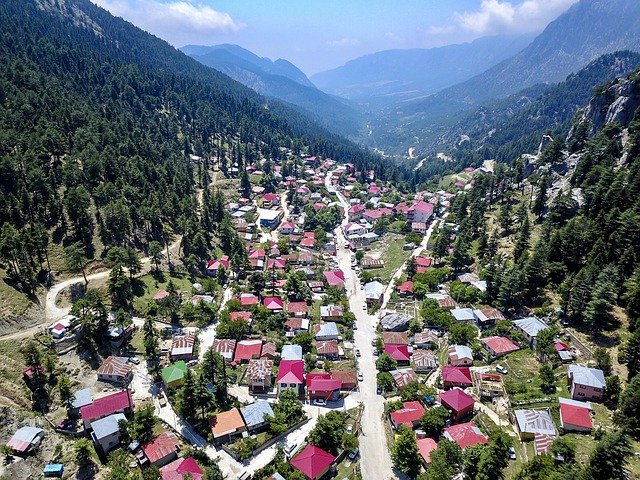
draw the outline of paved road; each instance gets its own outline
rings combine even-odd
[[[377,387],[375,361],[373,354],[372,342],[376,337],[376,318],[369,315],[364,307],[366,303],[364,291],[355,272],[351,266],[351,251],[343,247],[347,244],[340,226],[334,230],[337,237],[337,258],[339,266],[345,273],[347,294],[351,311],[356,315],[358,329],[354,331],[354,346],[362,352],[358,362],[358,369],[363,375],[363,381],[359,383],[359,391],[353,394],[353,398],[365,405],[361,421],[362,431],[359,439],[361,455],[360,461],[362,478],[369,480],[387,480],[395,477],[385,435],[384,423],[384,398],[376,393]],[[338,191],[337,196],[345,211],[342,225],[348,223],[348,213],[349,204]],[[330,187],[331,171],[325,178],[325,186]]]

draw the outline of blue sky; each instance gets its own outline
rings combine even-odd
[[[265,57],[289,59],[309,75],[338,66],[360,55],[393,48],[425,48],[469,41],[482,36],[505,33],[514,34],[539,31],[577,0],[91,0],[99,5],[178,47],[187,44],[213,45],[223,43],[235,43]]]

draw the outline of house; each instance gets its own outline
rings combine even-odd
[[[189,361],[193,359],[193,356],[196,339],[196,335],[188,334],[186,335],[178,336],[173,338],[170,356],[173,361],[182,360]]]
[[[177,459],[179,443],[178,438],[172,433],[165,431],[153,439],[147,442],[142,445],[142,451],[146,460],[142,463],[158,467],[164,466]]]
[[[447,295],[443,295],[436,299],[440,308],[446,310],[451,310],[457,308],[457,304],[453,298]],[[431,297],[426,296],[429,298]]]
[[[344,288],[345,277],[344,273],[340,268],[335,270],[325,271],[323,273],[326,282],[328,286],[337,288],[342,289]]]
[[[182,384],[185,376],[187,372],[188,368],[184,360],[180,360],[166,367],[161,370],[161,376],[165,385],[169,389],[174,389],[180,387]]]
[[[448,348],[448,364],[454,366],[467,366],[473,364],[473,354],[472,350],[468,346],[458,345],[453,345]]]
[[[316,244],[316,239],[312,237],[304,237],[299,241],[299,246],[303,248],[314,248]]]
[[[384,352],[386,353],[397,362],[398,365],[409,365],[410,361],[410,354],[408,350],[408,345],[384,345]]]
[[[481,328],[485,328],[493,326],[496,322],[501,320],[505,320],[504,316],[500,310],[493,308],[486,308],[482,309],[474,309],[473,311],[476,317],[478,326]]]
[[[373,281],[365,284],[364,287],[365,295],[367,304],[377,304],[381,303],[384,294],[385,286],[381,283],[377,281]]]
[[[413,343],[416,348],[429,349],[433,349],[437,348],[439,344],[440,338],[436,332],[432,330],[424,330],[426,331],[415,333]]]
[[[234,311],[229,313],[229,317],[231,321],[235,321],[240,320],[248,324],[250,324],[252,320],[252,313],[249,311]]]
[[[426,223],[416,222],[412,222],[411,225],[411,229],[412,231],[421,235],[425,235],[427,230],[427,225]]]
[[[267,193],[262,196],[262,198],[263,206],[267,208],[269,207],[276,206],[279,204],[279,200],[280,200],[278,195],[274,193]]]
[[[473,323],[476,319],[473,309],[467,308],[453,308],[450,312],[451,314],[457,322]]]
[[[355,204],[350,207],[348,211],[348,218],[349,222],[354,222],[361,219],[362,215],[365,210],[366,209],[364,205],[360,204]]]
[[[316,377],[311,379],[307,379],[307,389],[310,400],[319,399],[323,399],[329,401],[335,401],[339,399],[342,386],[342,381],[338,379],[327,378],[318,378]]]
[[[400,391],[410,383],[418,380],[417,374],[415,372],[412,368],[405,368],[389,371],[392,376],[395,384]]]
[[[272,342],[265,342],[262,346],[260,357],[262,359],[270,359],[274,360],[277,355],[277,349],[276,345]]]
[[[383,332],[382,335],[383,345],[409,345],[408,336],[408,332]]]
[[[411,317],[403,313],[392,312],[384,315],[380,320],[383,330],[388,331],[406,331],[408,327]]]
[[[492,398],[505,395],[505,392],[502,380],[502,376],[498,374],[484,374],[478,373],[476,376],[476,381],[478,396],[482,398]]]
[[[251,434],[262,431],[269,426],[266,420],[266,416],[274,417],[274,413],[270,404],[266,401],[260,400],[241,408],[240,411],[248,431]]]
[[[571,396],[573,399],[582,400],[600,401],[603,397],[605,385],[605,380],[603,370],[576,365],[569,365],[567,370]]]
[[[419,201],[409,208],[407,215],[407,219],[409,223],[428,223],[430,218],[433,214],[435,206],[433,204],[423,201]]]
[[[516,421],[521,439],[523,441],[533,440],[536,435],[543,435],[556,436],[557,432],[550,413],[549,410],[537,410],[527,409],[525,410],[515,410]]]
[[[213,415],[209,420],[209,424],[215,444],[218,445],[229,442],[236,438],[240,437],[245,430],[246,432],[246,426],[238,408],[232,408],[230,410]]]
[[[347,370],[343,371],[331,371],[331,378],[337,380],[341,380],[341,390],[352,390],[356,389],[357,385],[357,376],[355,370]]]
[[[265,297],[263,301],[263,306],[269,310],[273,313],[283,312],[284,307],[284,303],[281,297],[273,296],[271,297]]]
[[[250,359],[245,374],[245,378],[248,384],[249,390],[252,393],[263,393],[271,390],[273,381],[273,360],[260,358],[262,359]]]
[[[411,281],[405,281],[396,287],[397,291],[400,296],[409,296],[413,295],[413,282]]]
[[[185,478],[190,478],[193,480],[202,480],[204,473],[193,457],[178,458],[167,465],[160,468],[160,473],[162,480],[182,480]]]
[[[488,442],[487,438],[473,422],[464,423],[455,425],[445,428],[443,435],[443,437],[458,444],[463,449],[474,445],[481,444],[486,445]]]
[[[314,327],[314,334],[316,340],[337,340],[339,335],[337,326],[335,322],[327,322],[322,324],[316,324]]]
[[[207,275],[212,277],[216,277],[219,269],[229,270],[230,264],[229,256],[225,255],[219,259],[215,260],[208,260],[206,267],[206,271]]]
[[[439,398],[441,405],[451,411],[453,418],[456,422],[473,412],[475,402],[474,398],[467,394],[460,388],[456,387],[444,392],[440,394]]]
[[[244,310],[248,310],[254,305],[256,305],[260,303],[260,302],[259,298],[255,295],[250,293],[241,293],[239,299],[241,305]]]
[[[562,430],[567,431],[590,432],[593,427],[591,415],[592,407],[589,402],[582,402],[559,397],[560,423]]]
[[[317,356],[322,358],[331,360],[335,360],[339,359],[340,355],[340,351],[339,346],[337,340],[322,340],[316,342],[316,348]]]
[[[304,360],[281,360],[279,366],[277,378],[278,390],[278,396],[285,390],[293,390],[300,397],[304,392]]]
[[[270,272],[274,272],[274,271],[280,274],[283,273],[286,267],[286,262],[284,259],[280,258],[276,258],[274,259],[269,259],[267,262],[267,270]]]
[[[40,428],[28,426],[25,426],[18,429],[7,443],[6,446],[10,448],[15,452],[19,454],[24,454],[32,452],[38,448],[45,436],[45,431]]]
[[[78,416],[81,408],[92,403],[93,401],[90,387],[84,389],[78,390],[75,394],[70,407],[70,413],[74,416]]]
[[[275,229],[279,224],[282,219],[283,213],[282,211],[278,210],[262,209],[258,209],[259,216],[260,220],[260,226],[264,227],[270,230]]]
[[[418,448],[420,456],[424,465],[427,466],[431,463],[430,454],[437,448],[437,444],[435,440],[429,437],[425,437],[423,438],[418,438],[416,441]]]
[[[290,461],[290,465],[305,475],[310,480],[317,480],[323,477],[329,470],[335,461],[336,457],[316,446],[309,444],[303,450]]]
[[[322,293],[324,290],[324,282],[320,281],[308,281],[307,284],[310,289],[313,293]]]
[[[134,403],[129,390],[121,390],[120,392],[114,393],[94,400],[91,404],[83,406],[80,410],[80,414],[86,431],[91,427],[91,423],[97,420],[116,413],[122,413],[129,416],[133,411]]]
[[[390,413],[389,417],[394,430],[398,429],[400,425],[404,425],[412,429],[416,427],[419,424],[422,417],[425,412],[425,409],[419,401],[413,401],[409,402],[403,402],[403,408]]]
[[[287,311],[290,316],[299,317],[306,317],[308,314],[308,305],[304,302],[289,302],[287,305]]]
[[[575,354],[568,345],[561,341],[557,341],[554,343],[554,347],[562,363],[567,363],[572,362],[575,358]]]
[[[418,373],[428,373],[437,368],[437,361],[435,355],[432,351],[417,349],[413,350],[412,357],[414,370]]]
[[[299,333],[308,332],[309,328],[310,322],[308,318],[303,318],[298,317],[294,318],[290,318],[285,322],[284,327],[287,336],[292,337]]]
[[[98,369],[97,373],[98,381],[118,383],[121,384],[128,384],[131,380],[133,374],[132,371],[132,366],[127,357],[108,356],[102,363]]]
[[[289,221],[286,221],[280,224],[279,230],[280,234],[285,235],[289,235],[294,233],[296,228],[294,223],[293,223]]]
[[[417,256],[416,258],[415,256],[416,269],[416,273],[425,273],[428,267],[429,268],[430,267],[433,261],[432,259],[427,257]]]
[[[320,315],[322,320],[327,322],[331,322],[340,321],[343,317],[343,312],[342,307],[331,304],[324,306],[324,305],[320,307]]]
[[[456,387],[464,388],[473,386],[473,381],[470,369],[467,367],[443,366],[441,370],[442,379],[443,385],[445,389]]]
[[[248,363],[252,359],[256,359],[260,358],[262,347],[262,340],[260,339],[254,340],[247,339],[237,342],[235,350],[233,362],[237,364],[244,363]]]
[[[492,336],[481,339],[481,341],[484,347],[491,356],[495,358],[499,358],[513,352],[519,350],[519,347],[509,339],[505,337],[497,336]]]
[[[127,420],[126,416],[121,413],[115,413],[94,421],[90,424],[91,428],[91,438],[95,446],[99,448],[105,455],[115,448],[119,447],[121,431],[119,423]]]
[[[119,326],[111,326],[109,327],[105,336],[109,341],[112,349],[117,349],[121,347],[133,334],[135,327],[133,324],[130,324],[125,327]],[[81,324],[79,328],[82,328]]]
[[[539,332],[549,327],[547,324],[541,320],[535,317],[528,317],[526,318],[520,319],[512,321],[513,326],[521,333],[529,345],[535,347],[535,340]]]
[[[280,356],[282,360],[303,360],[303,355],[302,348],[300,345],[286,344],[282,348]]]
[[[218,353],[228,362],[232,361],[235,350],[236,344],[236,340],[230,339],[214,339],[211,349]]]

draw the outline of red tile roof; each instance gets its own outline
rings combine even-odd
[[[464,411],[475,404],[475,400],[469,395],[459,388],[455,388],[440,394],[439,398],[442,405],[448,408],[456,413]]]
[[[236,344],[234,356],[234,362],[239,362],[245,360],[247,361],[253,358],[259,358],[261,353],[262,345],[262,340],[242,340]]]
[[[305,449],[293,458],[290,462],[291,465],[312,480],[316,479],[326,472],[331,465],[336,459],[336,457],[316,446],[310,444],[305,447]]]
[[[396,426],[403,425],[413,428],[415,422],[419,421],[425,412],[425,409],[420,402],[416,401],[404,402],[402,409],[392,412],[390,416]]]
[[[382,334],[383,345],[408,345],[408,332],[386,332],[385,330]]]
[[[473,383],[470,369],[466,367],[442,366],[442,375],[443,383],[448,384],[463,385],[467,385],[471,386]]]
[[[288,383],[304,383],[304,360],[282,360],[279,365],[277,380],[277,382]]]
[[[415,257],[415,261],[417,266],[426,267],[430,267],[432,263],[432,259],[427,257]]]
[[[519,347],[516,345],[509,339],[505,337],[495,336],[491,336],[481,340],[483,344],[487,346],[491,351],[498,355],[502,355],[513,352],[519,350]]]
[[[157,437],[142,445],[142,450],[151,463],[154,463],[172,454],[177,453],[179,443],[177,438],[173,433],[163,432]]]
[[[340,286],[344,284],[345,277],[344,273],[340,268],[335,270],[328,271],[322,272],[329,286]]]
[[[468,422],[448,427],[444,431],[444,436],[450,440],[455,442],[462,448],[464,448],[478,444],[486,444],[488,443],[487,439],[473,422]]]
[[[242,306],[249,306],[260,303],[259,302],[259,298],[256,296],[252,294],[241,294],[239,298],[240,302]]]
[[[316,345],[317,354],[322,355],[329,355],[338,354],[339,350],[338,343],[336,340],[328,340],[324,341],[318,341]]]
[[[198,465],[193,457],[189,457],[185,458],[180,458],[160,468],[160,473],[163,480],[183,480],[186,475],[190,475],[193,480],[201,480],[204,475],[203,472]]]
[[[306,303],[307,302],[289,302],[287,306],[287,311],[292,314],[300,313],[304,313],[303,314],[308,312],[308,307]]]
[[[352,370],[353,371],[333,371],[331,374],[331,378],[340,380],[342,384],[342,389],[348,389],[355,388],[357,384],[357,377],[356,372]]]
[[[411,281],[405,281],[405,282],[397,286],[397,289],[399,293],[413,293],[413,282]]]
[[[423,458],[424,462],[428,464],[431,462],[430,457],[430,453],[437,448],[437,444],[435,440],[429,437],[424,437],[426,438],[417,439],[416,443],[418,447],[420,456]]]
[[[250,323],[252,317],[252,313],[248,311],[233,311],[235,312],[230,312],[230,320],[234,321],[240,319],[246,322],[246,323]]]
[[[429,214],[433,212],[434,210],[434,205],[430,203],[424,201],[420,201],[413,205],[413,210],[418,211]]]
[[[589,408],[585,406],[585,407],[578,406],[565,403],[560,403],[560,412],[561,422],[564,426],[566,424],[568,425],[581,427],[587,429],[591,429],[593,426]]]
[[[406,362],[410,360],[410,356],[408,350],[408,345],[385,345],[384,348],[385,353],[389,354],[394,360],[399,361]]]
[[[305,237],[299,242],[300,246],[310,248],[315,246],[316,240],[313,238],[309,237]]]
[[[122,391],[97,399],[91,404],[85,406],[80,409],[80,414],[84,422],[90,422],[94,420],[102,418],[117,412],[123,411],[128,408],[133,408],[134,403],[129,390],[122,390]]]

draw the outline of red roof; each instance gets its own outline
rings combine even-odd
[[[124,410],[128,408],[132,408],[134,404],[129,390],[122,390],[122,391],[97,399],[91,404],[85,406],[80,409],[80,414],[84,422],[90,422]]]
[[[390,416],[396,426],[403,425],[413,428],[415,422],[419,421],[425,412],[425,409],[420,402],[416,401],[404,402],[402,409],[392,412]]]
[[[432,263],[432,259],[427,257],[415,257],[415,262],[417,266],[425,267],[429,267]]]
[[[418,447],[420,456],[423,458],[424,462],[428,464],[431,462],[430,457],[430,453],[437,448],[437,444],[435,440],[429,437],[424,437],[426,438],[417,439],[416,443]]]
[[[289,302],[287,306],[287,310],[288,312],[293,314],[300,313],[307,313],[308,311],[308,307],[306,303],[307,302]]]
[[[434,209],[434,205],[430,203],[423,201],[418,201],[412,208],[416,211],[424,212],[425,213],[430,214],[432,213]]]
[[[340,286],[344,284],[345,277],[344,273],[340,268],[335,270],[328,271],[322,272],[329,286]]]
[[[263,200],[270,202],[278,201],[279,197],[274,193],[267,193],[262,196]]]
[[[408,350],[408,345],[393,345],[389,344],[384,346],[385,353],[389,354],[394,360],[398,361],[402,361],[406,362],[410,360],[410,356]]]
[[[469,422],[447,427],[444,431],[444,436],[450,440],[454,441],[462,448],[464,448],[478,444],[486,444],[488,443],[487,439],[473,422]]]
[[[314,247],[316,242],[315,238],[308,237],[304,237],[300,242],[300,246],[311,248],[309,247]]]
[[[459,388],[455,388],[440,394],[440,401],[442,405],[452,410],[456,413],[464,411],[475,404],[475,400],[469,395]]]
[[[482,343],[486,345],[491,351],[498,355],[501,355],[513,352],[519,350],[519,347],[516,345],[509,339],[505,337],[496,336],[493,336],[482,339]]]
[[[471,386],[473,384],[471,372],[469,368],[465,367],[443,366],[442,369],[442,375],[443,383],[448,384],[446,383],[457,385],[467,385]]]
[[[272,268],[279,269],[284,269],[286,265],[286,261],[284,259],[278,258],[276,259],[272,259],[268,260],[267,265],[267,269],[274,269]]]
[[[193,457],[189,457],[185,458],[180,458],[160,468],[160,473],[163,480],[183,480],[186,475],[190,474],[193,480],[201,480],[203,476],[203,472],[198,465]]]
[[[284,304],[283,300],[279,297],[265,297],[263,301],[263,304],[267,309],[272,310],[282,310],[284,306]]]
[[[279,383],[283,380],[285,380],[281,383],[300,383],[300,384],[304,382],[304,360],[282,360],[279,365],[277,380]]]
[[[142,445],[142,449],[146,456],[152,464],[167,457],[172,454],[177,453],[178,449],[177,446],[179,443],[177,438],[173,433],[163,432],[157,437]]]
[[[234,321],[240,319],[248,323],[251,321],[252,314],[248,311],[233,311],[235,312],[230,312],[230,320]]]
[[[332,374],[328,373],[310,373],[306,375],[306,379],[308,385],[312,380],[319,379],[330,379],[332,378]]]
[[[407,281],[397,286],[397,288],[398,292],[403,293],[413,293],[413,282],[411,281]]]
[[[560,416],[563,425],[578,426],[587,429],[591,429],[593,426],[589,408],[565,403],[560,403]]]
[[[317,378],[317,377],[310,380],[307,377],[307,387],[308,391],[319,392],[332,392],[336,390],[340,390],[342,386],[342,381],[338,379],[333,379]]]
[[[262,347],[262,340],[244,340],[236,343],[234,358],[234,362],[247,361],[253,358],[259,358],[261,353]]]
[[[554,347],[556,351],[566,351],[570,350],[570,347],[566,344],[564,342],[558,341],[554,343]]]
[[[290,462],[291,465],[312,480],[316,479],[326,472],[331,465],[336,459],[336,457],[316,446],[310,444],[305,447],[305,449],[293,458]]]
[[[249,252],[248,257],[251,259],[260,259],[264,258],[266,254],[264,249],[256,249]]]
[[[252,294],[241,294],[239,299],[241,303],[242,306],[250,306],[259,303],[259,298],[256,296]]]

